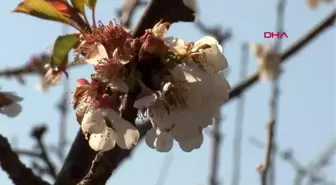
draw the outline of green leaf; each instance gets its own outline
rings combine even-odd
[[[85,4],[92,10],[94,10],[96,6],[97,0],[85,0]]]
[[[66,35],[60,36],[57,38],[53,48],[53,52],[52,54],[50,66],[53,68],[55,68],[59,67],[67,61],[67,58],[70,51],[77,43],[78,41],[78,36],[73,34],[69,34],[71,35]]]
[[[59,11],[45,0],[25,0],[19,4],[13,11],[13,12],[24,13],[33,16],[43,19],[56,21],[66,23],[70,23],[70,19],[62,14],[63,13]]]
[[[85,14],[85,6],[84,8],[85,3],[84,0],[71,0],[71,2],[73,6],[76,10],[77,11],[83,15]]]

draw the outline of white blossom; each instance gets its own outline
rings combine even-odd
[[[61,80],[62,72],[59,72],[58,69],[55,69],[51,68],[50,64],[47,64],[43,67],[46,69],[46,73],[44,75],[41,79],[40,84],[39,82],[36,86],[36,89],[42,92],[47,92],[50,88],[51,87],[59,84]]]
[[[173,145],[173,138],[170,132],[165,131],[161,131],[160,129],[154,127],[147,131],[147,132],[145,136],[145,141],[148,146],[154,149],[156,149],[156,151],[163,152],[168,152],[172,149]]]
[[[138,99],[134,102],[134,108],[136,108],[140,109],[149,107],[158,99],[158,95],[157,95],[154,93],[153,93],[149,95]]]
[[[225,57],[222,53],[222,48],[218,41],[213,37],[209,36],[206,36],[200,39],[201,40],[196,41],[192,49],[192,52],[200,52],[204,54],[205,55],[202,61],[198,61],[204,63],[205,63],[208,72],[217,73],[223,70],[228,67],[228,63]],[[211,47],[207,47],[204,49],[201,48],[204,46],[207,45]]]
[[[139,139],[140,135],[138,130],[129,122],[120,117],[117,112],[111,109],[105,108],[95,109],[93,108],[84,115],[81,125],[83,132],[89,133],[91,134],[89,138],[89,144],[92,149],[96,151],[104,151],[112,149],[116,143],[120,148],[127,149],[131,149],[135,145],[136,145]]]
[[[168,37],[163,40],[165,40],[165,44],[172,50],[176,52],[179,56],[190,58],[186,60],[195,60],[199,63],[205,68],[208,73],[212,73],[216,74],[221,71],[227,68],[228,67],[228,63],[225,57],[222,53],[222,48],[221,46],[215,38],[210,36],[206,36],[195,42],[193,46],[190,51],[187,51],[187,46],[185,42],[181,39],[176,37]]]
[[[1,95],[6,96],[4,97],[12,101],[12,103],[11,104],[2,106],[0,104],[0,113],[1,113],[7,116],[12,118],[17,116],[17,115],[21,113],[22,109],[22,106],[19,104],[17,103],[23,100],[23,98],[16,95],[16,93],[10,92],[1,92]]]
[[[107,52],[105,48],[102,44],[98,43],[96,43],[90,48],[92,49],[88,52],[86,58],[85,56],[85,61],[90,64],[95,65],[100,65],[98,64],[105,61],[109,58]]]
[[[183,56],[187,54],[186,45],[185,41],[179,38],[175,37],[166,37],[165,39],[164,37],[165,44],[169,47],[175,52],[182,56]]]
[[[254,52],[257,58],[257,66],[259,71],[260,77],[260,79],[264,81],[271,80],[275,79],[280,73],[280,58],[279,56],[271,45],[263,45],[255,43],[254,43],[250,45],[253,52]]]
[[[107,62],[108,62],[109,56],[108,58],[108,54],[105,48],[102,44],[98,43],[95,43],[87,54],[85,61],[88,63],[96,66],[97,65],[101,65]],[[125,82],[125,81],[120,78],[117,77],[112,79],[104,79],[106,78],[102,77],[104,81],[106,80],[109,82],[109,86],[112,90],[116,90],[121,92],[128,93],[129,89],[128,85]]]
[[[178,143],[181,149],[186,152],[191,152],[192,150],[200,148],[203,142],[204,137],[202,133],[203,132],[201,132],[197,134],[193,137],[188,140],[184,140],[178,141]]]
[[[200,147],[203,141],[202,129],[212,124],[212,118],[218,116],[218,111],[220,106],[228,100],[230,87],[226,79],[221,75],[223,70],[228,66],[226,58],[222,54],[222,48],[214,38],[210,37],[205,37],[195,43],[191,51],[185,50],[184,43],[180,40],[175,38],[168,41],[173,45],[169,46],[173,48],[180,54],[185,54],[188,61],[178,65],[171,72],[175,81],[185,82],[186,90],[182,92],[185,99],[186,107],[175,107],[173,110],[167,111],[158,103],[154,103],[153,105],[148,107],[148,116],[153,125],[159,130],[163,130],[173,137],[179,144],[182,150],[189,152]],[[155,136],[153,129],[147,133],[156,139],[158,132]],[[154,146],[148,143],[153,143],[153,138],[150,142],[145,142],[149,145]],[[153,101],[152,97],[145,97],[149,100]],[[197,57],[188,57],[188,55],[195,56]]]

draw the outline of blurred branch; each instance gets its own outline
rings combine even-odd
[[[336,140],[334,139],[332,139],[327,145],[327,146],[323,148],[321,152],[308,164],[304,171],[305,176],[307,176],[309,181],[308,184],[313,184],[314,179],[316,179],[316,175],[314,175],[329,164],[329,162],[334,155],[336,148]],[[298,175],[297,177],[296,184],[294,185],[301,185],[303,176]]]
[[[275,185],[276,179],[276,157],[274,149],[274,147],[276,144],[276,133],[279,102],[280,97],[279,92],[279,88],[280,75],[275,78],[272,83],[271,91],[270,104],[270,112],[269,119],[272,120],[273,124],[275,124],[271,127],[273,130],[273,136],[271,141],[270,141],[272,146],[271,149],[270,163],[270,167],[268,172],[264,172],[268,175],[268,180],[270,185]],[[275,30],[278,32],[283,32],[284,30],[285,18],[285,14],[286,0],[278,0],[276,7],[276,13],[277,11],[276,19],[276,23]],[[282,46],[282,39],[276,39],[274,45],[275,50],[277,54],[281,52],[280,51]]]
[[[232,30],[230,29],[226,29],[225,31],[222,27],[218,26],[215,26],[211,27],[207,26],[200,20],[196,20],[195,23],[196,27],[202,32],[207,35],[210,35],[214,37],[218,40],[219,43],[223,44],[228,41],[232,38]]]
[[[0,136],[0,165],[3,170],[9,175],[9,177],[15,185],[49,185],[49,184],[33,173],[31,169],[27,168],[23,163],[21,163],[17,155],[11,148],[6,138],[1,135]]]
[[[210,176],[209,185],[217,185],[219,184],[218,179],[218,175],[219,161],[221,141],[222,137],[220,129],[221,123],[221,117],[220,112],[218,116],[219,117],[213,117],[212,120],[213,124],[212,135],[212,154],[211,159]]]
[[[173,154],[169,154],[167,155],[166,156],[164,162],[161,166],[161,168],[159,172],[159,175],[156,182],[156,185],[164,185],[166,177],[169,171],[171,164],[173,160]]]
[[[241,95],[238,101],[237,109],[236,114],[235,126],[234,130],[233,153],[232,174],[232,178],[231,185],[239,185],[240,183],[240,177],[241,157],[243,130],[244,117],[245,113],[244,110],[245,100],[243,95]],[[240,80],[242,80],[246,78],[248,67],[248,58],[249,52],[248,47],[248,43],[243,43],[242,46],[241,56],[240,73]]]
[[[34,127],[31,133],[31,135],[36,141],[41,153],[40,156],[41,158],[45,163],[47,167],[48,174],[53,178],[55,179],[56,177],[56,170],[54,165],[51,161],[47,152],[45,145],[43,141],[43,137],[45,134],[47,130],[47,127],[43,125],[39,126]]]
[[[13,150],[17,155],[21,155],[30,157],[39,158],[41,157],[39,153],[33,151],[21,149],[13,149]]]
[[[67,144],[67,137],[66,130],[67,132],[66,122],[68,114],[68,108],[69,98],[70,88],[69,79],[65,79],[64,82],[64,89],[63,94],[57,107],[60,113],[59,133],[59,140],[57,152],[58,155],[61,160],[64,160],[66,146]]]
[[[330,184],[334,183],[335,184],[334,182],[329,182],[322,178],[317,176],[316,173],[317,172],[328,165],[328,161],[332,158],[334,153],[335,153],[336,147],[336,140],[332,138],[332,141],[318,153],[316,157],[314,157],[310,163],[305,167],[295,158],[292,151],[290,150],[281,150],[280,152],[279,148],[274,148],[274,150],[280,158],[287,162],[293,167],[296,172],[296,175],[294,179],[293,185],[302,185],[304,177],[308,177],[315,180],[309,183],[315,183],[315,182],[322,185],[325,184]],[[258,148],[263,149],[266,145],[261,141],[254,137],[250,137],[249,142]]]
[[[124,4],[123,7],[117,10],[117,14],[120,19],[121,24],[127,28],[131,28],[132,23],[132,19],[134,15],[136,9],[147,4],[148,3],[143,0],[124,0]]]
[[[36,74],[38,74],[42,76],[46,73],[46,69],[44,67],[49,61],[47,54],[43,53],[38,56],[32,56],[31,59],[28,60],[28,62],[21,66],[13,68],[11,68],[0,70],[0,77],[5,77],[10,78],[12,77],[17,78],[18,81],[22,83],[23,79],[21,78],[25,75]],[[80,63],[77,63],[79,64],[70,64],[68,67],[68,69],[70,69],[76,66],[80,66],[84,64]]]

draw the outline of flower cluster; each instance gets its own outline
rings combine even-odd
[[[202,130],[212,123],[212,119],[218,112],[221,105],[228,99],[230,87],[222,72],[229,66],[222,53],[222,49],[217,40],[209,36],[204,37],[198,41],[189,43],[175,37],[164,37],[171,24],[159,22],[153,28],[146,31],[141,37],[136,38],[120,26],[111,23],[105,26],[101,23],[90,32],[80,36],[80,43],[76,50],[83,55],[86,62],[94,66],[95,73],[91,75],[91,82],[84,79],[76,80],[79,84],[74,91],[73,105],[76,110],[77,120],[80,124],[83,132],[86,136],[92,149],[99,151],[111,150],[116,144],[123,149],[129,149],[136,145],[140,137],[139,132],[131,122],[121,117],[120,111],[124,95],[135,92],[135,88],[139,90],[133,107],[138,109],[140,117],[148,117],[153,127],[145,134],[145,139],[148,146],[160,152],[169,152],[173,146],[175,139],[183,150],[189,152],[200,147],[203,141]]]
[[[22,108],[20,104],[17,103],[23,100],[23,98],[18,96],[13,92],[0,92],[0,113],[12,118],[12,117],[16,117],[22,110]]]
[[[258,69],[260,73],[260,79],[264,81],[271,80],[275,79],[280,73],[281,72],[280,67],[280,58],[279,56],[271,45],[263,45],[255,43],[254,43],[250,45],[253,52],[254,52],[257,58],[257,63]]]

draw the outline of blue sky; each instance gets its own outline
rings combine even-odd
[[[327,31],[286,62],[281,83],[281,96],[277,136],[280,148],[293,148],[297,159],[306,165],[335,135],[335,28],[333,27]],[[201,10],[200,17],[207,25],[219,24],[233,29],[234,37],[225,47],[225,54],[229,62],[230,68],[229,82],[233,87],[238,81],[241,42],[252,41],[271,44],[271,40],[266,40],[262,37],[264,31],[274,30],[275,10],[276,1],[261,0],[253,1],[244,1],[240,0],[232,1],[207,0],[198,3]],[[208,180],[211,145],[210,139],[206,138],[201,149],[188,153],[183,153],[176,144],[170,154],[157,153],[145,145],[136,149],[131,158],[118,169],[109,181],[109,184],[127,185],[140,184],[155,184],[161,165],[167,155],[173,155],[173,161],[165,183],[167,185],[189,185],[206,184]],[[21,86],[13,79],[0,79],[1,89],[15,91],[26,99],[22,103],[24,109],[19,117],[12,119],[0,116],[0,133],[9,138],[16,136],[18,140],[17,147],[26,148],[31,148],[34,143],[29,134],[32,125],[38,123],[45,122],[49,124],[49,131],[46,143],[57,143],[59,115],[55,106],[61,96],[62,86],[55,87],[48,93],[37,92],[35,85],[39,80],[39,76],[28,77],[26,86]],[[20,1],[4,1],[0,7],[0,15],[3,27],[0,31],[2,39],[0,68],[18,66],[24,64],[31,55],[39,52],[48,47],[61,32],[62,28],[61,24],[50,22],[11,12]],[[246,113],[244,125],[244,129],[241,184],[258,185],[259,181],[255,166],[263,160],[263,151],[250,144],[248,140],[251,135],[263,140],[265,133],[264,125],[267,120],[268,112],[269,83],[258,83],[246,92]],[[313,11],[307,7],[304,0],[287,2],[285,28],[288,38],[283,40],[283,49],[288,46],[319,21],[331,12],[333,5],[321,4],[317,10]],[[232,101],[221,109],[226,118],[221,129],[226,136],[221,148],[220,175],[221,182],[229,183],[231,179],[232,148],[236,102]],[[115,8],[120,7],[123,1],[98,0],[97,19],[107,22],[116,17]],[[191,23],[181,23],[172,26],[169,35],[179,36],[188,41],[198,40],[202,35]],[[290,185],[294,176],[292,167],[287,163],[278,160],[277,167],[277,185]],[[76,84],[75,80],[80,77],[87,77],[91,72],[91,67],[79,67],[71,71],[70,75],[71,87],[74,88]],[[71,142],[79,128],[72,111],[68,119],[68,130],[67,135]],[[255,58],[251,52],[249,66],[249,75],[256,71]],[[0,184],[5,185],[12,184],[5,173],[0,172]],[[323,171],[333,180],[335,172],[335,164]],[[29,162],[27,158],[22,158],[25,162]],[[138,11],[136,18],[142,13]]]

